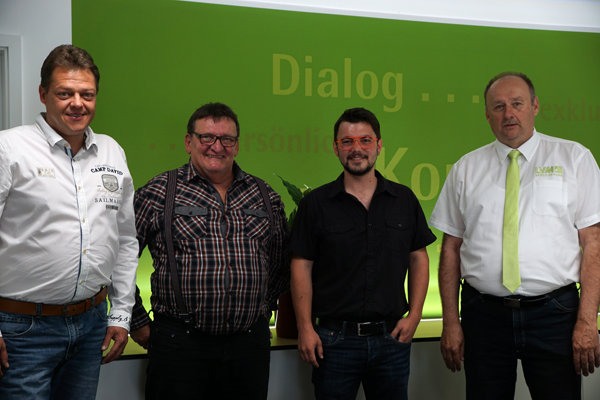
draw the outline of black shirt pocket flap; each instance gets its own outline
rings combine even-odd
[[[242,209],[242,210],[245,215],[249,215],[261,218],[264,218],[268,216],[268,214],[265,210],[257,209]]]
[[[353,227],[354,226],[352,222],[344,220],[345,221],[334,221],[326,224],[325,227],[326,230],[331,233],[342,233],[350,231]]]
[[[190,206],[179,206],[174,209],[176,215],[200,216],[206,216],[208,212],[207,208],[198,207]]]
[[[398,216],[390,215],[389,215],[385,217],[386,225],[391,228],[402,230],[407,230],[410,226],[410,221],[402,218]]]

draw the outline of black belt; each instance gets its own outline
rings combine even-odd
[[[343,321],[325,318],[320,318],[318,321],[318,325],[326,329],[348,333],[355,334],[359,336],[369,336],[383,334],[387,332],[391,332],[394,328],[398,320],[390,320],[374,322],[363,322],[359,323],[353,322]],[[344,328],[344,322],[345,324],[345,331]]]
[[[562,287],[543,295],[527,297],[527,296],[514,295],[506,297],[499,297],[486,294],[482,294],[479,292],[465,281],[463,284],[463,289],[472,290],[480,294],[484,301],[488,301],[492,302],[501,303],[505,306],[516,309],[522,309],[539,307],[545,305],[552,299],[574,290],[577,290],[577,285],[575,283]]]

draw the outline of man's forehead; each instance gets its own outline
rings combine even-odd
[[[92,89],[96,89],[96,82],[95,77],[90,69],[72,68],[68,69],[60,66],[58,66],[52,71],[51,77],[50,84],[54,84],[58,87],[68,87],[70,82],[74,80],[81,81],[89,80],[93,85]],[[60,83],[57,82],[58,79]]]
[[[362,136],[369,135],[376,136],[376,135],[371,125],[365,122],[351,122],[345,121],[340,124],[339,133],[340,137]]]
[[[509,94],[509,100],[526,100],[530,98],[530,92],[527,83],[521,78],[517,76],[507,76],[497,80],[490,88],[487,94],[491,101],[494,102],[502,101],[496,97],[504,97]]]
[[[229,125],[228,129],[229,128],[233,128],[235,131],[236,126],[234,121],[227,117],[221,117],[217,118],[210,116],[200,119],[195,120],[195,126],[208,129],[213,128],[218,125]]]

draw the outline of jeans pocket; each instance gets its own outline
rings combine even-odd
[[[573,291],[562,295],[552,299],[551,304],[561,311],[569,313],[577,312],[579,307],[579,297],[575,291]]]
[[[33,316],[0,312],[0,332],[2,332],[3,337],[9,338],[14,337],[19,337],[25,335],[31,331],[35,326],[35,320]]]
[[[107,309],[107,301],[105,300],[96,306],[92,307],[91,311],[101,320],[105,322],[108,320]]]
[[[323,347],[329,347],[337,345],[339,343],[341,336],[340,332],[327,329],[317,326],[316,331],[321,341]]]
[[[412,343],[412,340],[408,342],[402,342],[392,337],[390,333],[386,333],[384,336],[385,339],[394,342],[394,343],[403,347],[410,347]]]
[[[465,310],[464,309],[474,304],[476,301],[481,300],[482,296],[480,293],[476,293],[474,289],[469,289],[469,288],[465,290],[464,285],[461,291],[461,309]]]
[[[168,356],[173,352],[178,350],[189,340],[188,336],[189,334],[185,328],[174,324],[172,325],[158,322],[154,320],[151,325],[149,355]]]
[[[253,345],[259,349],[269,349],[271,345],[270,340],[270,334],[269,321],[265,317],[261,316],[257,322],[255,323],[250,331],[243,333],[249,336]]]

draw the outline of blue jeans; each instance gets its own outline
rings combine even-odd
[[[465,357],[464,362],[467,392],[467,399],[501,400],[514,398],[516,378],[517,359],[521,360],[524,376],[533,400],[558,400],[581,399],[581,377],[575,373],[572,346],[572,333],[576,321],[579,302],[578,292],[574,290],[549,300],[547,304],[539,307],[527,309],[515,309],[507,307],[500,303],[486,301],[478,291],[463,285],[461,317],[465,343]]]
[[[3,371],[5,376],[0,380],[0,399],[5,400],[40,400],[45,399],[76,400],[95,399],[102,356],[101,346],[106,333],[107,323],[107,303],[104,301],[87,312],[71,317],[46,317],[0,312],[0,328],[7,348],[9,368]]]
[[[405,343],[399,342],[388,333],[363,337],[345,332],[334,331],[317,326],[317,330],[323,346],[324,359],[317,359],[320,368],[313,368],[312,380],[317,400],[332,399],[341,399],[355,400],[361,381],[367,399],[387,400],[407,400],[411,343]]]
[[[229,335],[209,335],[191,329],[181,322],[156,314],[151,326],[149,356],[145,394],[147,400],[164,400],[168,399],[179,400],[193,399],[220,400],[267,400],[270,360],[270,340],[269,321],[262,316],[248,331]]]

